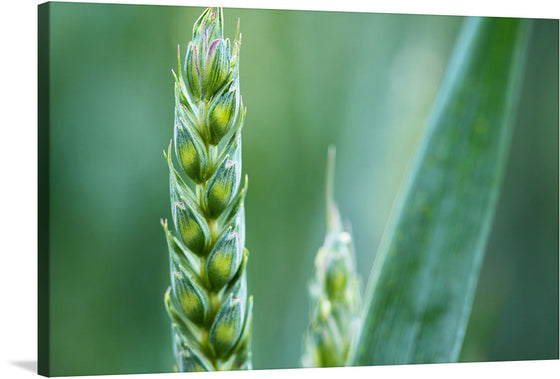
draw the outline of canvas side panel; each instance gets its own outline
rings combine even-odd
[[[49,105],[49,31],[50,3],[46,3],[38,5],[38,366],[38,375],[49,376],[50,368],[50,360],[49,285]]]

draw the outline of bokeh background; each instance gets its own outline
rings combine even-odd
[[[243,35],[241,55],[241,89],[248,111],[243,136],[243,168],[251,179],[246,204],[247,246],[251,252],[248,270],[249,290],[254,296],[253,362],[255,369],[299,367],[301,337],[307,325],[308,307],[307,283],[311,275],[314,256],[324,237],[324,183],[327,148],[330,143],[337,146],[336,197],[343,217],[352,223],[357,253],[358,270],[365,285],[384,227],[421,135],[433,99],[464,17],[235,9],[225,9],[225,33],[232,38],[239,16]],[[168,173],[162,152],[173,134],[173,78],[170,70],[177,65],[177,43],[185,53],[192,25],[204,8],[94,4],[51,3],[50,8],[50,340],[51,375],[116,374],[172,371],[173,363],[169,322],[161,299],[169,282],[167,249],[158,219],[169,216]],[[558,359],[558,99],[558,20],[537,20],[534,25],[524,85],[504,184],[492,230],[460,361]]]

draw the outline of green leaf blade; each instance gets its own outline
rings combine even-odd
[[[372,269],[366,294],[362,329],[354,347],[350,363],[354,365],[399,364],[457,361],[462,344],[502,178],[524,66],[529,28],[527,20],[514,19],[470,18],[466,22],[431,113],[426,130],[398,204],[391,219]]]

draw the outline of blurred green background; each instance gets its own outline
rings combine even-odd
[[[314,256],[324,237],[324,182],[327,146],[332,143],[337,145],[336,197],[343,217],[352,222],[359,270],[364,287],[391,207],[405,177],[463,18],[459,17],[235,9],[224,10],[226,35],[232,37],[239,16],[243,35],[241,54],[241,89],[248,112],[244,132],[243,168],[251,179],[246,204],[249,292],[254,294],[253,362],[255,369],[299,367],[302,335],[307,325],[308,309],[307,282],[311,275]],[[194,21],[204,8],[58,3],[52,3],[50,17],[50,207],[50,325],[51,375],[171,372],[173,365],[169,322],[162,301],[169,282],[167,249],[158,219],[169,216],[168,173],[162,152],[172,136],[174,99],[171,69],[176,67],[178,43],[185,53]],[[546,359],[558,358],[558,92],[558,20],[537,20],[534,25],[525,80],[505,179],[461,357],[463,361]]]

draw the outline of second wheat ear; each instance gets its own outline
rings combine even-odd
[[[334,183],[335,149],[332,145],[329,149],[327,168],[326,196],[327,230],[324,243],[316,255],[314,274],[310,284],[311,308],[311,321],[304,338],[302,363],[304,367],[335,367],[347,365],[350,347],[359,327],[361,299],[355,261],[351,231],[348,225],[343,225],[334,198]]]
[[[165,305],[171,320],[173,343],[177,372],[252,369],[251,350],[252,298],[247,295],[246,270],[248,252],[245,248],[244,198],[247,190],[247,176],[241,190],[241,132],[246,114],[239,87],[239,55],[241,40],[238,23],[237,35],[233,42],[223,37],[223,13],[221,8],[207,8],[194,24],[192,40],[188,46],[182,71],[180,59],[175,81],[175,102],[174,147],[176,157],[188,180],[184,180],[172,163],[172,142],[164,154],[169,167],[171,211],[177,237],[168,228],[167,220],[162,222],[169,250],[171,284],[165,295]]]

